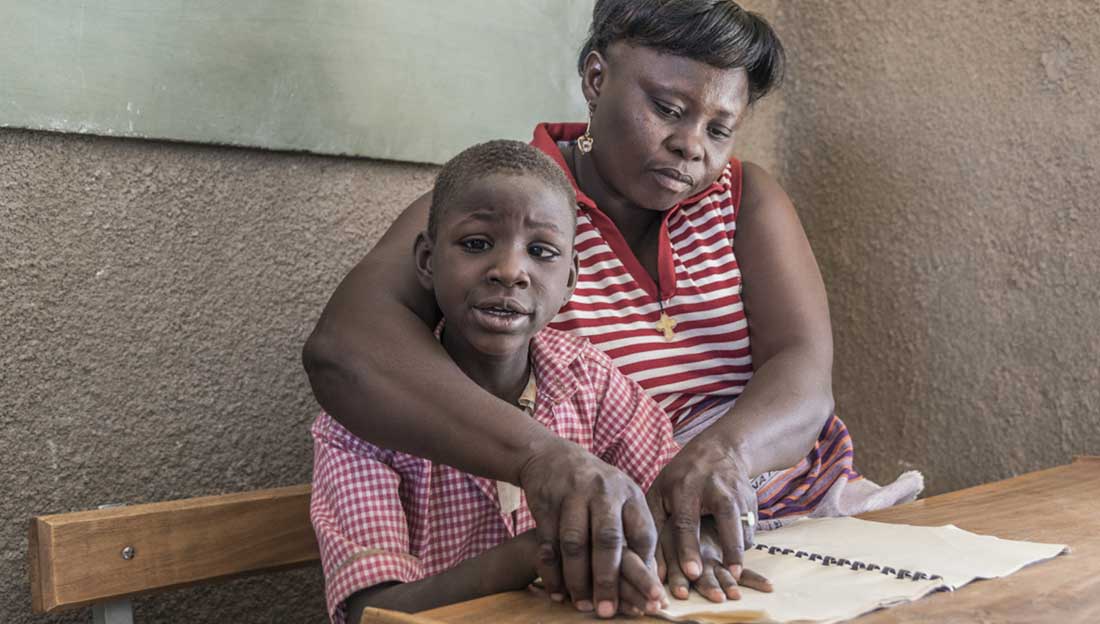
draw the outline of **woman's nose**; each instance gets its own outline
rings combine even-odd
[[[693,161],[701,160],[704,155],[703,141],[705,137],[705,129],[701,128],[696,124],[682,123],[668,139],[667,145],[670,150],[680,155],[684,160]]]
[[[518,251],[498,248],[498,253],[494,254],[493,261],[486,276],[491,282],[495,282],[507,287],[525,288],[529,285],[530,281],[526,263],[527,259],[526,250]]]

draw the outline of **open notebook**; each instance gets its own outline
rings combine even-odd
[[[849,518],[804,519],[782,528],[756,534],[757,546],[745,554],[745,566],[770,578],[776,590],[768,594],[743,587],[741,600],[715,604],[693,592],[688,600],[670,599],[670,606],[660,614],[670,620],[722,623],[735,622],[837,622],[877,609],[914,601],[936,590],[958,588],[974,580],[1006,576],[1031,563],[1048,559],[1067,551],[1064,545],[1012,541],[972,533],[953,526],[927,527],[881,523]]]

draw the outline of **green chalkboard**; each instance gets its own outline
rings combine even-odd
[[[582,120],[584,109],[573,64],[591,13],[591,0],[0,0],[0,126],[238,145],[438,163],[475,141],[503,137],[526,139],[539,120]]]

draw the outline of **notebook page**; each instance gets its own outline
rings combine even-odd
[[[715,604],[695,594],[687,601],[671,599],[665,617],[704,621],[734,621],[730,617],[757,615],[757,621],[797,621],[832,622],[851,618],[875,609],[913,601],[937,589],[955,589],[977,578],[993,578],[1013,573],[1028,564],[1064,553],[1065,546],[1005,540],[974,534],[953,526],[927,527],[880,523],[850,518],[806,519],[777,530],[757,533],[757,542],[778,548],[774,554],[755,549],[746,553],[746,566],[768,576],[776,589],[770,595],[742,588],[742,600]],[[915,581],[879,571],[853,570],[850,565],[822,565],[821,561],[793,555],[799,551],[835,557],[877,566],[941,576],[941,579]],[[721,617],[703,618],[702,613],[719,613]],[[791,549],[785,556],[778,549]]]

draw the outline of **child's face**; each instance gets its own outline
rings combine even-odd
[[[423,236],[417,241],[416,257],[421,283],[433,290],[446,322],[445,332],[460,345],[490,357],[506,357],[525,349],[532,336],[549,322],[570,297],[576,278],[574,242],[573,199],[534,176],[496,174],[475,180],[454,195],[439,221],[434,242]]]

